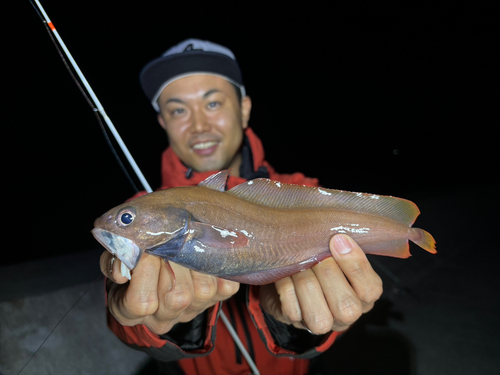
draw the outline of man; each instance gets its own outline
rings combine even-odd
[[[382,292],[381,280],[373,270],[359,246],[346,235],[335,235],[330,242],[331,256],[310,269],[261,287],[243,287],[237,283],[198,273],[171,263],[176,278],[174,282],[166,264],[159,258],[145,254],[133,271],[130,283],[119,272],[119,261],[112,262],[110,253],[104,252],[101,258],[101,269],[107,276],[108,325],[122,341],[137,349],[144,350],[159,361],[159,365],[170,373],[203,374],[222,374],[251,373],[250,367],[232,341],[226,327],[217,323],[221,300],[225,314],[229,317],[261,373],[286,374],[306,374],[309,369],[309,360],[330,347],[339,333],[347,328],[365,312],[369,311]],[[230,169],[227,189],[254,178],[265,177],[287,183],[317,185],[318,181],[297,173],[290,175],[278,174],[265,160],[261,142],[248,126],[252,100],[246,95],[239,67],[232,52],[225,47],[206,41],[189,39],[171,48],[161,57],[148,64],[141,73],[141,85],[158,114],[158,121],[167,134],[171,146],[162,154],[162,188],[197,184],[216,171]]]

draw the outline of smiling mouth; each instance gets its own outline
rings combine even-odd
[[[209,149],[217,145],[219,143],[215,141],[207,141],[209,142],[204,142],[198,143],[192,146],[193,149],[196,150],[204,150]]]

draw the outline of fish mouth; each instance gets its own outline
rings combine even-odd
[[[131,240],[108,231],[98,228],[94,228],[91,232],[98,242],[105,247],[108,251],[114,255],[131,271],[137,264],[142,254],[142,250]]]

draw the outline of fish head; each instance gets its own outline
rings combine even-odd
[[[145,250],[159,246],[169,241],[181,232],[185,231],[190,221],[190,214],[185,210],[171,206],[162,207],[150,199],[144,199],[153,193],[130,202],[117,206],[95,220],[92,233],[98,242],[119,259],[130,269],[134,268]]]

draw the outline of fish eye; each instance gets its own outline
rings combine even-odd
[[[135,213],[130,210],[123,210],[125,211],[121,211],[118,215],[118,224],[122,226],[127,226],[131,224],[134,221],[135,217]]]

